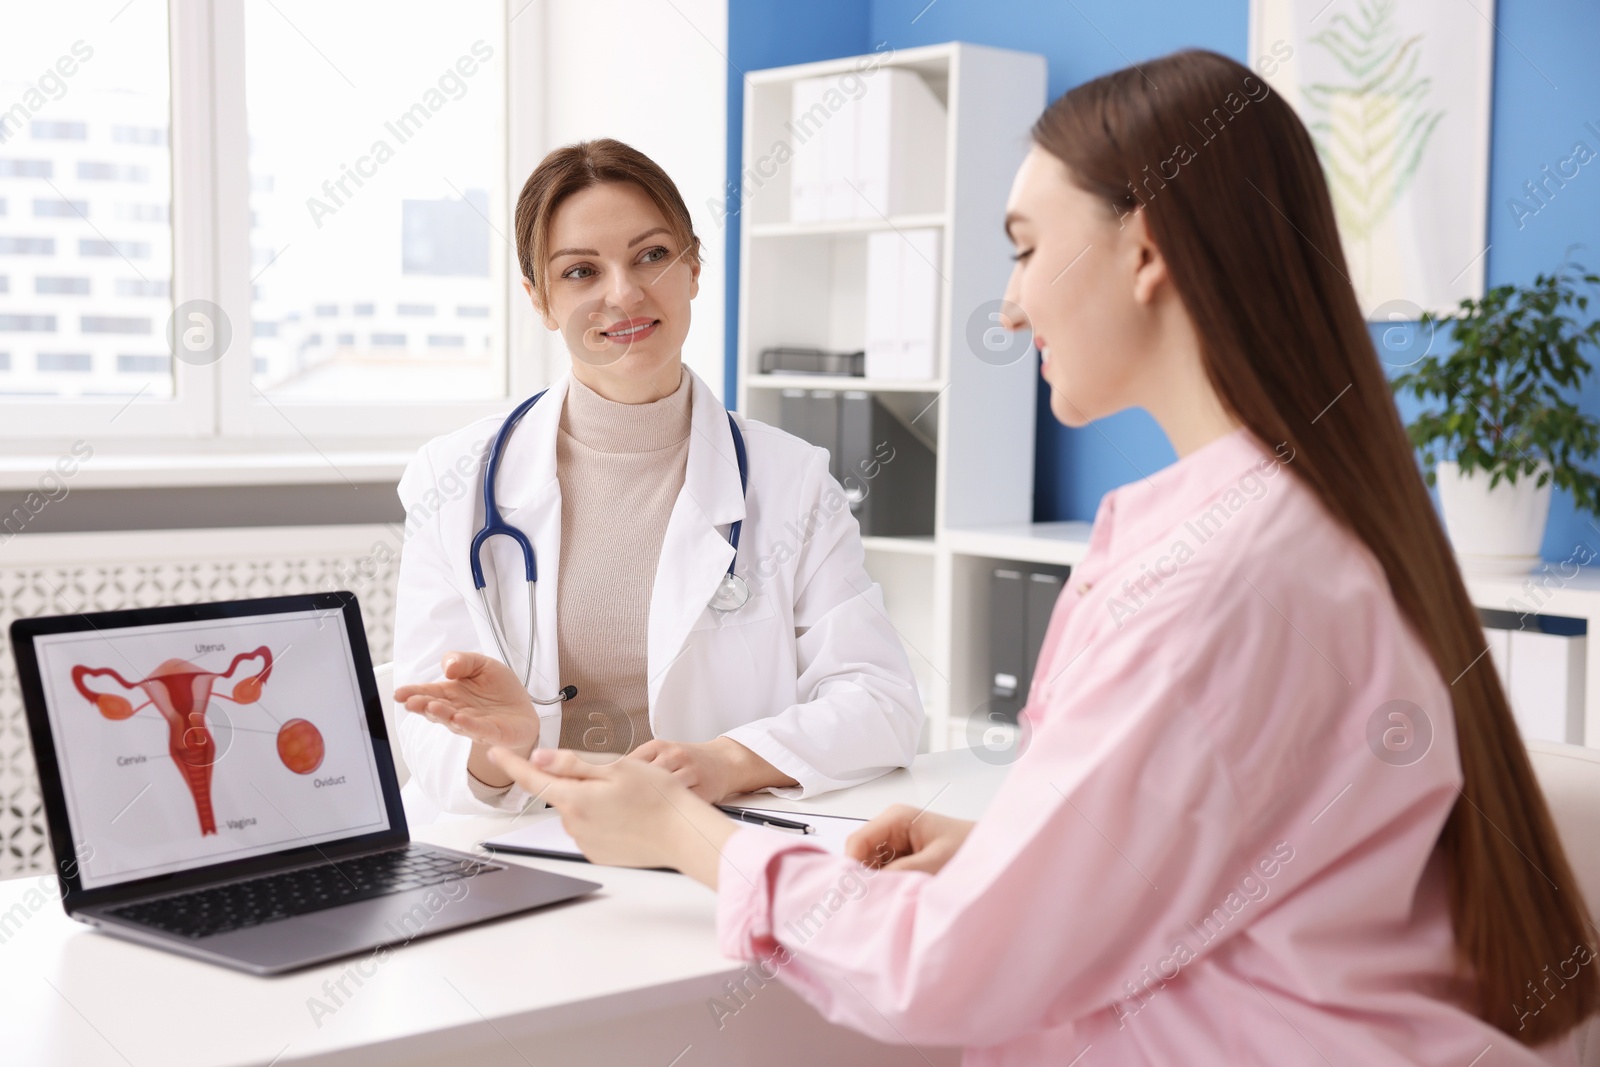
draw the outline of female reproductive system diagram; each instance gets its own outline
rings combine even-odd
[[[193,796],[202,836],[217,833],[211,798],[211,778],[219,753],[206,717],[212,701],[220,698],[241,706],[258,703],[273,670],[273,655],[266,645],[235,656],[224,672],[209,671],[184,658],[166,659],[144,678],[130,682],[113,668],[75,665],[70,673],[75,687],[109,721],[125,720],[152,704],[169,725],[169,753]],[[325,752],[323,737],[315,725],[302,717],[285,721],[277,732],[276,751],[284,767],[297,774],[309,775],[321,765]],[[121,686],[121,693],[91,689],[89,679],[108,679]],[[241,664],[260,664],[257,670],[234,677]],[[218,681],[234,680],[229,694],[216,691]],[[143,695],[143,702],[135,704],[128,694]]]

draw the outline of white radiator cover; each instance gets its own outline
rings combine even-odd
[[[19,535],[0,543],[0,747],[0,879],[50,869],[51,861],[35,767],[9,639],[9,623],[18,618],[169,604],[238,599],[345,589],[357,594],[373,663],[392,660],[394,605],[403,528],[397,524]]]

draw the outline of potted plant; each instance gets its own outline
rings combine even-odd
[[[1600,277],[1566,263],[1552,275],[1538,275],[1530,286],[1503,285],[1488,290],[1480,300],[1464,299],[1455,314],[1420,316],[1424,331],[1448,323],[1455,347],[1447,356],[1428,353],[1390,383],[1396,394],[1409,393],[1428,406],[1409,423],[1408,434],[1421,455],[1427,483],[1437,486],[1448,534],[1464,569],[1495,573],[1523,573],[1538,566],[1553,485],[1569,491],[1579,512],[1600,515],[1600,476],[1582,466],[1600,454],[1600,421],[1578,410],[1577,394],[1592,367],[1583,350],[1600,343],[1600,319],[1580,326],[1571,312],[1585,313],[1590,298],[1577,287],[1600,285]]]

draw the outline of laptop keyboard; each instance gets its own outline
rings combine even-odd
[[[124,920],[193,939],[197,939],[346,904],[469,877],[505,868],[492,862],[462,859],[412,844],[402,848],[127,905],[111,910],[110,914]]]

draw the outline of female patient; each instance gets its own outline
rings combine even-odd
[[[716,888],[718,935],[729,954],[773,958],[781,976],[827,1016],[891,1041],[970,1046],[969,1063],[1516,1065],[1575,1062],[1570,1031],[1600,1003],[1590,920],[1534,779],[1477,621],[1400,424],[1346,271],[1327,187],[1306,128],[1245,67],[1213,53],[1185,52],[1085,83],[1047,109],[1014,184],[1005,225],[1017,251],[1008,296],[1041,352],[1055,417],[1074,427],[1132,406],[1152,413],[1180,458],[1106,497],[1097,514],[1089,553],[1058,602],[1026,709],[1033,740],[978,823],[891,808],[851,839],[858,859],[892,857],[867,890],[796,940],[794,923],[861,866],[776,831],[739,827],[652,767],[625,761],[589,767],[563,753],[494,751],[494,762],[554,805],[586,853],[603,863],[673,866]],[[1221,105],[1231,114],[1223,133],[1200,142],[1193,126]],[[1177,152],[1178,174],[1142,184]]]
[[[426,445],[399,483],[410,531],[401,562],[395,636],[396,698],[410,710],[397,731],[407,762],[425,792],[446,811],[516,810],[529,796],[485,756],[491,744],[525,755],[536,746],[623,753],[653,763],[708,800],[769,787],[795,797],[858,783],[912,760],[924,717],[905,652],[864,569],[864,550],[844,492],[828,473],[828,453],[767,425],[732,417],[681,359],[700,271],[700,244],[678,189],[656,163],[623,143],[600,139],[551,152],[527,180],[516,206],[516,241],[526,292],[548,328],[561,333],[571,356],[571,373],[538,398],[507,438],[494,479],[498,517],[527,536],[539,578],[530,596],[523,557],[512,536],[493,536],[483,545],[483,601],[472,571],[474,534],[484,525],[485,446],[501,428],[500,418],[482,420]]]

